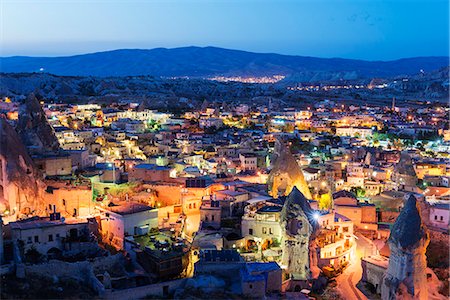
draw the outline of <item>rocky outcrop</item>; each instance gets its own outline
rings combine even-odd
[[[426,270],[427,266],[427,262],[425,253],[430,240],[428,233],[422,221],[420,214],[420,209],[415,197],[411,195],[406,202],[401,212],[393,226],[391,232],[388,242],[390,250],[390,256],[388,269],[384,276],[383,283],[381,290],[383,300],[390,300],[409,297],[416,299],[428,299],[428,292]],[[403,292],[409,294],[400,296],[398,295]]]
[[[286,270],[294,280],[308,280],[311,276],[311,261],[314,261],[314,255],[311,255],[315,250],[310,248],[315,244],[310,242],[315,238],[316,233],[318,229],[318,225],[313,216],[313,211],[304,195],[294,186],[291,192],[287,198],[282,209],[280,222],[283,234],[282,241],[283,250],[282,261],[282,265],[286,267]]]
[[[415,186],[418,181],[416,173],[413,164],[412,160],[409,154],[405,152],[402,152],[399,161],[395,167],[391,179],[396,183],[401,186]]]
[[[5,215],[5,221],[11,221],[22,214],[30,214],[44,209],[43,193],[45,186],[38,171],[35,167],[16,131],[4,118],[0,118],[0,213]]]
[[[59,148],[59,143],[52,128],[47,121],[46,116],[36,96],[32,93],[27,98],[24,103],[20,106],[19,113],[19,118],[17,126],[17,131],[25,146],[31,148],[36,151],[43,153],[51,151],[57,151]]]
[[[294,157],[289,150],[281,141],[277,140],[275,145],[274,162],[273,167],[268,177],[267,183],[269,188],[269,193],[273,198],[278,198],[280,190],[283,195],[289,195],[295,186],[306,198],[311,199],[311,194],[308,186],[304,178],[303,173]]]

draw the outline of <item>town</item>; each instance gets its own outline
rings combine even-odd
[[[394,299],[399,295],[405,299],[449,299],[450,151],[449,109],[446,103],[434,102],[414,106],[397,102],[394,96],[387,105],[365,104],[328,99],[288,106],[271,96],[241,102],[203,101],[190,109],[172,111],[147,107],[145,101],[122,100],[107,103],[91,101],[82,103],[53,101],[35,93],[2,97],[0,104],[0,213],[2,222],[0,234],[1,298],[85,298],[128,299],[152,298],[239,299],[243,298],[294,299]],[[368,86],[329,85],[329,89],[364,89]],[[322,90],[312,87],[286,87],[289,92]],[[369,89],[385,89],[386,83],[371,82]]]

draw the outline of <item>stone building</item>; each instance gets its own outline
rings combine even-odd
[[[200,209],[200,215],[201,227],[204,228],[220,229],[221,217],[221,209],[219,201],[213,200],[203,200]]]
[[[382,299],[396,299],[399,293],[408,294],[416,299],[428,299],[427,275],[426,274],[427,262],[425,253],[430,240],[428,232],[423,223],[421,218],[417,201],[415,197],[411,195],[406,202],[404,207],[393,226],[388,242],[390,249],[390,257],[387,271],[384,276],[383,283],[381,289]]]

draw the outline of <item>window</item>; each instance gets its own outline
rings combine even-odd
[[[249,287],[251,290],[253,288],[252,284],[250,284]]]
[[[51,242],[53,241],[53,236],[51,233],[48,237],[48,241]]]
[[[269,228],[269,234],[273,234],[273,229],[271,228]]]
[[[347,227],[343,227],[343,232],[348,232],[349,230],[349,228]]]
[[[264,227],[262,229],[263,234],[267,234],[267,229],[268,228]]]
[[[440,221],[443,221],[443,216],[440,216]]]
[[[434,219],[437,220],[438,216],[436,215],[435,214]]]
[[[34,236],[34,241],[35,243],[39,243],[39,236]]]
[[[249,235],[253,235],[253,229],[251,228],[249,228]]]
[[[216,216],[212,215],[211,218],[212,221],[214,221],[214,217]]]
[[[60,236],[60,234],[56,234],[56,238],[59,238]]]
[[[32,237],[28,237],[27,240],[27,244],[31,244],[32,242]]]

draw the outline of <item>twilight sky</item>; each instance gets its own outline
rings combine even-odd
[[[416,56],[449,55],[449,5],[447,0],[297,0],[258,1],[254,0],[159,0],[0,0],[0,56],[24,55],[37,56],[53,56],[77,54],[124,48],[141,48],[194,46],[213,46],[251,51],[324,57],[336,57],[384,60]]]

